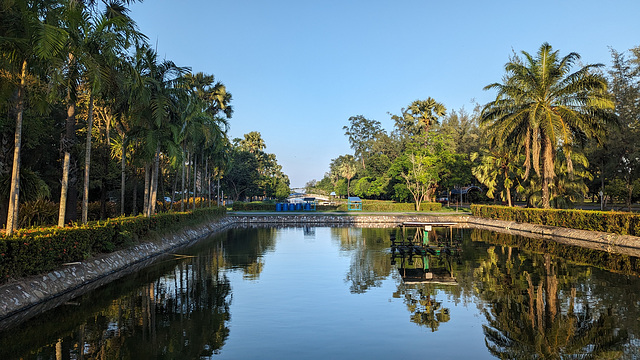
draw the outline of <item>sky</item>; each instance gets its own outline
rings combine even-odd
[[[351,116],[360,115],[380,122],[388,132],[394,127],[389,114],[397,114],[415,100],[431,97],[451,110],[465,109],[470,113],[476,104],[483,105],[495,98],[495,93],[482,90],[486,85],[502,81],[504,65],[515,52],[525,51],[534,54],[545,41],[563,56],[571,52],[579,53],[584,64],[600,63],[610,66],[612,49],[622,52],[640,45],[640,0],[518,1],[445,0],[440,1],[370,0],[315,1],[293,0],[180,0],[147,0],[131,5],[131,15],[162,58],[214,76],[232,93],[234,111],[229,130],[230,139],[239,138],[252,131],[259,131],[266,144],[266,152],[275,154],[278,162],[290,179],[292,188],[302,187],[310,180],[321,180],[328,170],[331,160],[341,155],[353,153],[343,129]]]

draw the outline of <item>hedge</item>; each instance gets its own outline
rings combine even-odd
[[[116,218],[81,226],[61,228],[54,227],[50,228],[22,229],[9,236],[0,238],[0,283],[5,283],[8,279],[37,274],[53,270],[60,267],[63,263],[81,261],[97,254],[110,252],[130,246],[146,236],[151,231],[164,231],[171,230],[178,226],[183,226],[198,223],[224,215],[226,210],[222,207],[212,207],[181,213],[162,213],[149,218],[140,216]]]
[[[397,203],[389,201],[363,200],[363,211],[382,212],[411,212],[415,211],[415,203]],[[276,211],[276,203],[250,202],[234,202],[232,206],[233,211]],[[316,205],[316,211],[348,211],[348,207],[347,203],[342,203],[337,205]],[[421,211],[438,211],[442,209],[442,203],[423,202],[421,205]]]
[[[598,231],[614,233],[624,235],[640,236],[640,215],[632,213],[623,212],[580,210],[552,209],[545,209],[525,208],[498,206],[479,205],[471,205],[471,212],[475,216],[486,218],[562,227],[592,231]]]

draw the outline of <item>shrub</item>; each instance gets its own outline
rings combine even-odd
[[[232,210],[235,211],[276,211],[276,203],[265,203],[260,201],[258,202],[234,202],[232,205]]]
[[[583,230],[609,232],[624,235],[640,236],[640,215],[631,213],[619,212],[608,212],[584,210],[548,209],[537,209],[497,206],[481,205],[471,205],[471,211],[474,216],[510,221],[564,227]]]
[[[19,214],[19,223],[20,227],[25,227],[40,226],[56,224],[58,216],[59,205],[53,202],[43,199],[38,199],[40,200],[26,202],[20,205]]]

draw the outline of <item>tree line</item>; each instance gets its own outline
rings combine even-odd
[[[162,199],[170,203],[166,208],[172,208],[174,200],[180,200],[179,210],[196,205],[195,197],[211,202],[217,183],[230,170],[229,165],[245,152],[252,153],[227,138],[228,125],[233,113],[232,96],[224,84],[210,74],[192,71],[160,57],[130,16],[128,6],[135,1],[115,0],[92,1],[70,0],[2,0],[0,7],[0,132],[0,217],[9,235],[26,221],[18,210],[28,204],[32,214],[57,216],[58,227],[79,220],[86,224],[89,219],[90,202],[99,202],[101,219],[111,215],[109,205],[118,204],[114,214],[155,214]],[[277,174],[288,188],[288,181],[272,156],[256,178]],[[60,199],[56,205],[49,199]]]
[[[451,190],[478,184],[486,191],[474,200],[481,201],[484,196],[511,206],[518,200],[531,207],[568,208],[590,197],[604,208],[609,200],[624,204],[630,212],[632,203],[640,199],[640,91],[640,46],[623,53],[611,49],[612,63],[608,69],[601,64],[581,65],[579,53],[562,55],[545,42],[534,55],[524,51],[509,58],[502,81],[484,87],[497,93],[495,100],[483,105],[477,104],[470,114],[465,108],[448,112],[445,105],[430,97],[412,102],[397,114],[388,114],[395,124],[391,132],[384,131],[380,122],[360,115],[350,117],[344,129],[354,153],[341,155],[331,161],[328,171],[320,181],[313,180],[307,183],[308,191],[345,196],[355,195],[365,198],[415,202],[418,211],[422,202],[448,196]]]

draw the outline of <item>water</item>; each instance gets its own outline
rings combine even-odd
[[[437,359],[534,358],[573,358],[592,353],[595,357],[637,359],[640,346],[640,283],[637,260],[581,250],[552,247],[545,255],[528,250],[545,246],[541,242],[475,230],[431,231],[430,244],[445,244],[450,251],[426,257],[413,256],[411,266],[396,253],[393,266],[390,235],[403,236],[397,229],[374,229],[311,227],[234,229],[205,240],[138,273],[123,278],[0,334],[0,359],[320,359],[378,359],[428,357]],[[400,275],[416,268],[423,272],[427,261],[431,282],[411,283]],[[576,261],[611,267],[615,272],[592,266],[578,265]],[[573,260],[558,258],[558,252]]]

